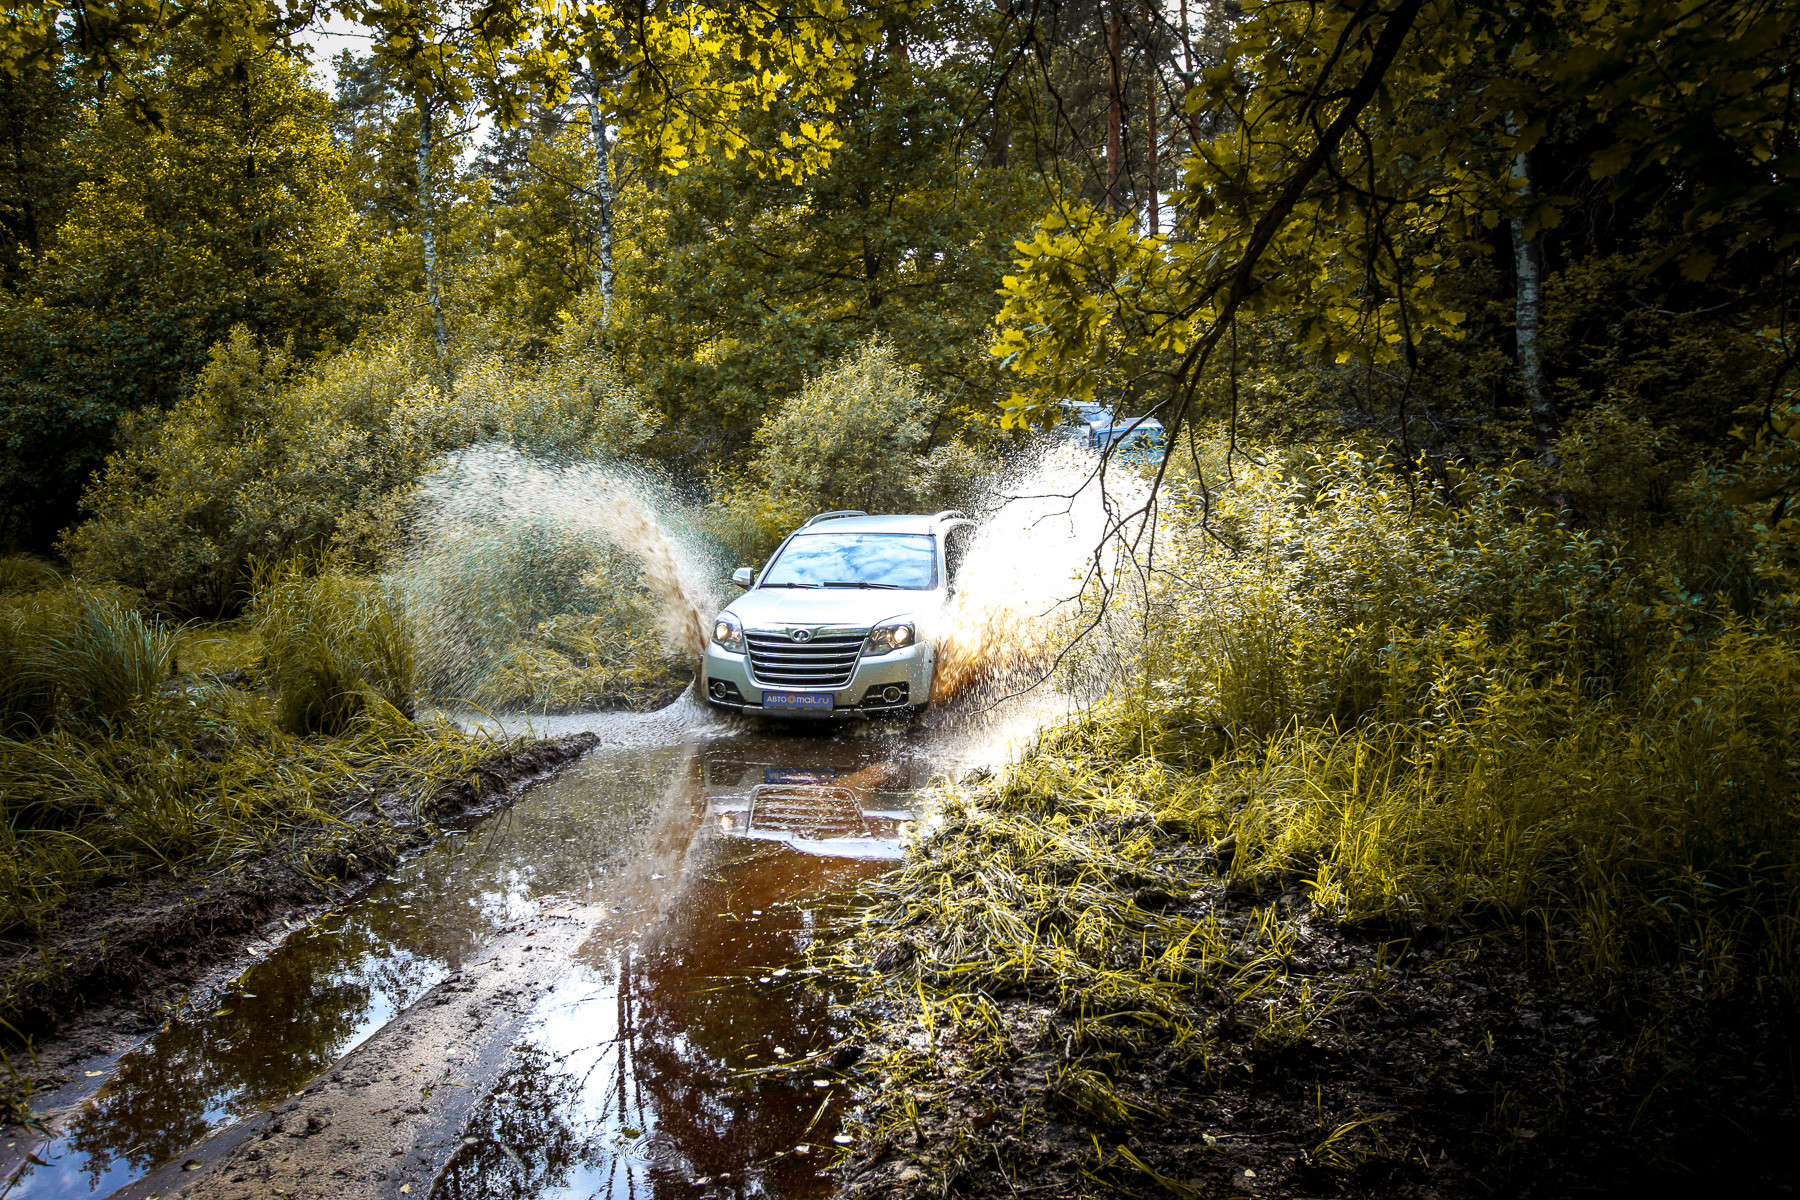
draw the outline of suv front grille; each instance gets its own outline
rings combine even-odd
[[[823,690],[837,690],[847,686],[853,674],[865,635],[820,635],[805,643],[792,642],[787,635],[746,631],[745,636],[748,654],[754,677],[765,687]]]

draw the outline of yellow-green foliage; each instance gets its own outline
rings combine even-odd
[[[873,339],[829,369],[808,381],[802,391],[772,413],[755,433],[755,455],[750,465],[751,487],[733,489],[711,514],[715,537],[743,562],[760,559],[797,524],[819,511],[844,508],[878,513],[933,511],[964,501],[978,484],[983,468],[974,452],[953,440],[930,449],[933,419],[943,410],[944,401],[924,390],[917,371],[902,363],[892,345]]]
[[[165,871],[213,872],[268,849],[278,833],[298,822],[330,819],[352,782],[421,794],[461,774],[490,747],[486,741],[410,722],[411,650],[394,612],[376,584],[329,570],[309,576],[290,567],[266,572],[255,605],[259,633],[282,690],[277,696],[224,687],[190,675],[178,686],[168,678],[177,635],[139,613],[115,591],[75,586],[0,598],[0,933],[38,930],[64,901],[108,878],[134,878]],[[203,643],[215,666],[242,664],[247,650],[243,631],[227,631]],[[293,736],[326,731],[335,738]]]
[[[47,727],[52,718],[86,729],[106,729],[128,717],[136,704],[151,693],[169,674],[174,644],[173,633],[135,610],[124,596],[107,589],[68,587],[14,595],[0,602],[0,734],[8,736]]]
[[[342,734],[373,705],[391,717],[409,719],[413,715],[417,686],[415,639],[395,600],[378,580],[354,576],[332,566],[312,573],[298,560],[259,572],[251,612],[278,695],[278,719],[283,730],[292,734]]]
[[[1125,763],[1133,804],[1208,841],[1235,840],[1237,876],[1304,875],[1318,906],[1338,918],[1441,921],[1476,912],[1560,925],[1589,969],[1610,973],[1630,963],[1671,960],[1709,989],[1760,977],[1794,988],[1800,900],[1800,815],[1791,802],[1800,779],[1800,645],[1792,629],[1695,590],[1728,568],[1746,576],[1758,532],[1700,483],[1671,498],[1673,513],[1640,555],[1517,506],[1518,477],[1468,474],[1409,486],[1387,465],[1348,451],[1237,466],[1235,483],[1211,488],[1210,532],[1201,531],[1198,487],[1172,529],[1176,549],[1153,603],[1156,653],[1142,687],[1057,737],[1016,771],[1010,787],[1042,796],[1121,793],[1120,777],[1099,763]],[[1674,562],[1662,549],[1708,543],[1704,562]],[[1147,769],[1155,759],[1181,765],[1180,773]]]
[[[137,878],[170,871],[212,873],[267,851],[281,832],[300,822],[333,820],[352,784],[420,796],[464,774],[492,745],[445,728],[425,728],[402,721],[359,721],[340,739],[296,739],[282,732],[269,699],[226,687],[156,694],[105,739],[66,729],[0,745],[0,931],[29,932],[41,927],[63,902],[107,878]]]
[[[63,578],[60,572],[51,564],[40,558],[26,554],[0,555],[0,595],[40,590],[61,585]]]
[[[259,666],[263,654],[262,645],[254,628],[245,623],[234,622],[221,624],[190,624],[177,631],[176,672],[190,675],[219,674],[234,670],[253,671]]]
[[[441,391],[431,350],[404,338],[374,341],[300,367],[287,348],[263,346],[241,326],[219,345],[188,395],[167,415],[150,414],[126,424],[125,442],[84,501],[91,518],[65,536],[63,547],[79,576],[125,583],[166,611],[210,616],[233,610],[247,594],[251,562],[322,553],[338,542],[362,561],[378,560],[395,547],[411,486],[443,453],[479,442],[500,441],[554,456],[615,456],[642,441],[653,429],[636,398],[604,361],[589,351],[556,349],[531,364],[471,348],[459,353],[451,395]]]

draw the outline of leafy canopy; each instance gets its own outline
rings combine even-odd
[[[570,94],[575,65],[585,63],[597,83],[596,99],[621,128],[626,146],[672,171],[710,155],[745,156],[768,174],[798,177],[825,163],[838,135],[829,115],[852,81],[856,52],[879,32],[879,18],[842,0],[782,0],[778,3],[676,5],[567,3],[554,0],[494,0],[477,5],[455,0],[342,0],[321,4],[291,0],[130,0],[110,7],[95,0],[21,0],[0,17],[0,72],[13,78],[70,65],[91,79],[132,80],[176,30],[209,46],[221,73],[273,47],[297,52],[297,39],[313,22],[338,18],[369,30],[374,54],[406,96],[464,111],[474,105],[508,127],[525,119],[533,102],[558,104]],[[738,127],[744,114],[782,100],[806,113],[776,149],[752,145]],[[157,96],[137,91],[129,99],[140,117],[158,125],[166,118]]]

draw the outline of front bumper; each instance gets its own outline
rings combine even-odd
[[[934,669],[934,655],[931,645],[922,643],[877,656],[860,657],[847,685],[828,693],[832,698],[832,708],[764,707],[765,691],[787,691],[795,689],[770,687],[766,690],[756,679],[745,654],[731,652],[709,642],[704,662],[703,694],[708,704],[722,709],[786,719],[838,720],[915,710],[929,702]],[[898,700],[889,701],[882,694],[891,687],[901,691]]]

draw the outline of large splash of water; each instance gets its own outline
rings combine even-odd
[[[421,482],[405,561],[398,574],[429,671],[445,694],[467,694],[509,638],[516,637],[532,613],[555,614],[579,603],[578,591],[632,586],[641,577],[663,645],[671,655],[695,663],[702,655],[718,600],[710,580],[716,572],[694,539],[679,532],[686,511],[650,474],[619,465],[550,462],[502,445],[481,445],[454,455]]]
[[[571,611],[583,587],[642,585],[651,602],[639,619],[653,623],[670,656],[696,663],[704,653],[713,616],[721,605],[716,564],[688,529],[689,510],[650,474],[619,465],[548,462],[505,446],[483,445],[454,455],[422,482],[405,562],[399,573],[426,665],[440,695],[470,695],[496,660],[540,616]],[[1145,496],[1144,483],[1133,472],[1114,470],[1101,480],[1094,455],[1060,444],[1030,455],[989,487],[976,512],[980,521],[948,607],[925,623],[938,648],[933,703],[1034,692],[1033,712],[1051,692],[1064,702],[1081,699],[1118,659],[1099,597],[1116,596]],[[1087,667],[1085,678],[1067,668],[1077,660]],[[1051,713],[1030,717],[1013,714],[1033,725]]]
[[[1074,662],[1068,655],[1078,634],[1086,642],[1080,660],[1091,669],[1117,658],[1099,643],[1108,635],[1108,616],[1117,617],[1119,589],[1142,527],[1146,485],[1134,472],[1115,468],[1102,477],[1094,455],[1066,444],[1042,450],[994,485],[950,603],[936,627],[937,662],[933,701],[940,704],[975,693],[1013,693],[1049,684],[1056,667]],[[1057,682],[1067,690],[1071,676],[1065,671]]]

